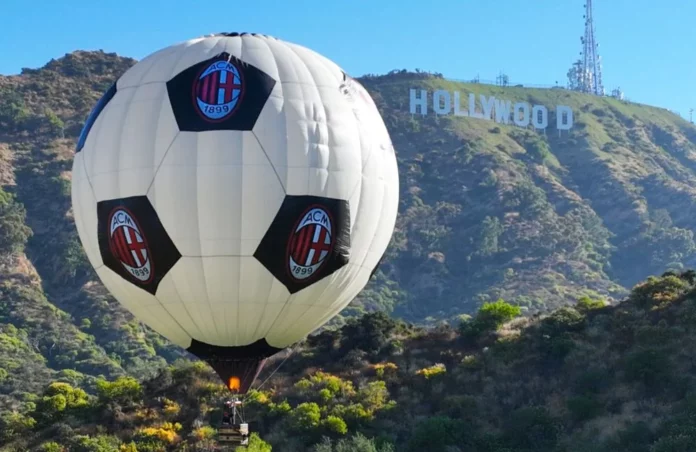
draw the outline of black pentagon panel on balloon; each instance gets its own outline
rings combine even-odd
[[[132,197],[101,201],[97,203],[98,225],[98,239],[101,256],[105,265],[131,283],[154,295],[160,282],[181,257],[181,255],[165,230],[147,196],[136,196]]]
[[[223,32],[215,34],[219,36],[232,37],[252,36],[256,37],[261,36],[261,37],[277,39],[273,37],[266,34],[251,32]]]
[[[109,102],[115,95],[118,89],[115,82],[104,94],[97,103],[90,113],[78,139],[76,150],[76,153],[81,151],[85,144],[88,135],[97,118]]]
[[[274,79],[259,69],[225,52],[214,57],[189,67],[167,82],[168,96],[180,131],[188,131],[195,132],[221,130],[250,131],[254,126],[276,83]]]
[[[314,196],[297,196],[287,195],[253,256],[280,281],[284,284],[290,293],[295,293],[330,275],[348,263],[350,255],[350,211],[348,201]]]

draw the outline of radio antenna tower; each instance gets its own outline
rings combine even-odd
[[[604,95],[604,89],[602,81],[601,64],[601,58],[598,52],[599,43],[596,42],[593,15],[592,0],[586,0],[585,6],[585,31],[584,36],[580,38],[583,45],[582,58],[582,67],[579,79],[580,90],[584,92],[602,96]]]

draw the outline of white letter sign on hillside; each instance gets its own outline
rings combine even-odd
[[[536,129],[545,130],[549,125],[549,108],[543,105],[533,105],[527,102],[517,102],[513,104],[511,101],[499,99],[492,96],[479,95],[478,100],[474,93],[468,93],[465,97],[467,105],[462,105],[462,94],[458,91],[437,90],[432,93],[432,108],[436,115],[450,115],[468,117],[492,121],[502,124],[514,124],[520,127],[527,127],[531,124]],[[424,89],[412,89],[410,91],[410,99],[409,106],[411,114],[427,115],[429,111],[428,91]],[[557,105],[555,109],[556,123],[556,130],[570,130],[573,126],[573,111],[569,106]]]

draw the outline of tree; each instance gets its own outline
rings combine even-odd
[[[477,337],[483,333],[496,330],[505,323],[520,315],[521,313],[521,308],[510,304],[500,299],[492,303],[485,303],[482,305],[473,321],[463,322],[460,326],[460,333],[465,336],[470,337]]]
[[[536,406],[522,408],[512,413],[507,425],[506,434],[510,446],[515,450],[530,450],[542,452],[546,451],[550,452],[554,449],[557,443],[560,430],[560,426],[544,407],[537,407]]]
[[[44,443],[40,446],[39,450],[42,452],[62,452],[66,449],[63,446],[58,443],[51,441]]]
[[[73,438],[71,446],[69,450],[72,452],[119,452],[119,445],[120,441],[116,437],[104,435],[99,435],[92,437],[85,435],[78,435]]]
[[[341,435],[345,435],[348,430],[346,422],[341,418],[330,414],[327,418],[322,421],[322,424],[329,432]]]
[[[468,438],[470,438],[463,422],[444,416],[436,416],[427,419],[421,422],[417,425],[410,438],[408,444],[408,450],[413,452],[430,451],[445,451],[447,447],[456,445],[463,446],[463,442]]]
[[[239,447],[235,448],[235,452],[272,452],[272,446],[261,439],[257,433],[251,433],[249,439],[249,443],[248,447]]]
[[[45,115],[52,133],[56,134],[62,138],[64,137],[64,122],[58,117],[56,113],[51,110],[48,107],[45,111]]]
[[[15,438],[24,436],[36,426],[36,420],[31,417],[21,413],[15,412],[7,412],[0,415],[0,438],[4,441],[10,441]]]
[[[321,416],[320,407],[314,402],[306,402],[299,405],[291,411],[290,416],[291,422],[294,427],[299,430],[310,430],[316,428],[319,424]]]
[[[142,392],[142,388],[139,382],[135,378],[123,376],[112,382],[104,380],[96,380],[97,390],[100,402],[104,404],[114,402],[123,405],[129,405],[141,399]]]
[[[61,382],[54,382],[50,384],[45,392],[45,396],[51,397],[58,395],[63,395],[66,400],[66,408],[79,408],[86,407],[89,402],[87,394],[83,389],[72,387],[70,384]]]
[[[22,252],[27,241],[31,237],[32,233],[31,229],[25,225],[26,211],[22,204],[15,202],[14,196],[4,191],[0,187],[0,254]]]
[[[359,349],[369,353],[376,354],[387,344],[389,336],[396,327],[396,322],[383,312],[367,313],[358,319],[351,319],[342,329],[342,341],[341,348],[344,353],[354,349]]]
[[[41,408],[41,412],[46,413],[56,413],[61,412],[65,410],[67,406],[67,400],[65,396],[61,394],[57,394],[49,397],[44,397],[43,401],[43,405]]]
[[[605,307],[606,305],[605,301],[601,299],[593,299],[587,296],[582,296],[578,301],[575,307],[578,311],[582,313],[586,313],[592,310],[600,309]]]
[[[374,439],[368,438],[361,433],[357,433],[351,437],[339,439],[334,445],[330,438],[324,437],[321,442],[315,445],[312,452],[394,452],[394,448],[392,444],[386,442],[380,445],[377,444]],[[434,449],[423,449],[426,450],[436,450]]]
[[[18,91],[10,90],[0,90],[0,124],[5,124],[7,129],[16,131],[21,129],[29,118],[31,113],[27,107],[23,97]]]
[[[482,224],[479,239],[478,254],[483,257],[490,256],[498,252],[499,248],[499,238],[504,231],[504,228],[497,217],[486,216]]]
[[[389,399],[389,392],[384,381],[372,381],[358,391],[358,397],[363,404],[369,411],[373,411],[381,409]]]

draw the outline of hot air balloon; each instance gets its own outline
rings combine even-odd
[[[264,35],[244,33],[222,33],[190,40],[157,51],[131,67],[109,88],[93,109],[78,140],[73,167],[72,200],[77,231],[87,256],[108,291],[140,321],[211,365],[230,390],[242,395],[248,391],[266,359],[308,336],[342,310],[365,286],[387,247],[394,228],[398,204],[398,170],[393,146],[380,114],[366,89],[330,60],[305,47]]]

